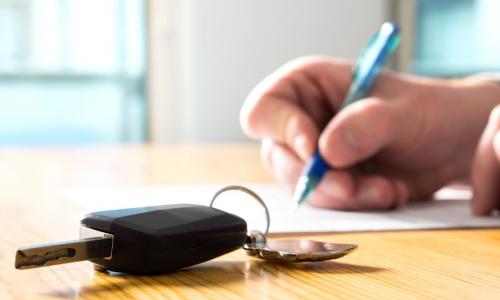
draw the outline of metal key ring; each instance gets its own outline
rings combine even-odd
[[[261,198],[260,196],[250,189],[243,186],[235,185],[230,185],[232,186],[227,186],[217,191],[214,195],[210,203],[209,207],[213,207],[213,204],[218,197],[223,193],[228,191],[235,190],[241,191],[246,193],[253,197],[254,199],[262,205],[265,210],[266,217],[266,221],[267,223],[264,235],[265,237],[268,234],[270,225],[270,216],[269,211],[265,203]]]

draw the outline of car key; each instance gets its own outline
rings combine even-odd
[[[90,213],[81,221],[80,240],[38,245],[18,249],[14,266],[18,269],[27,269],[85,260],[89,260],[95,264],[97,270],[105,270],[135,274],[155,274],[168,272],[200,263],[228,253],[241,247],[251,256],[269,261],[292,262],[314,262],[339,258],[357,249],[357,245],[330,243],[306,240],[267,240],[270,223],[270,214],[263,200],[253,190],[240,186],[228,186],[218,191],[213,197],[209,206],[182,204],[112,210]],[[247,234],[247,224],[244,219],[213,207],[214,202],[219,195],[229,190],[237,190],[249,194],[265,208],[267,226],[264,233],[254,230]]]
[[[99,267],[111,271],[122,272],[134,274],[153,274],[164,273],[203,262],[240,248],[247,238],[247,226],[245,220],[235,215],[208,206],[181,204],[102,211],[88,214],[81,222],[81,240],[39,245],[19,249],[16,253],[15,268],[20,269],[26,269],[86,260],[90,260]]]

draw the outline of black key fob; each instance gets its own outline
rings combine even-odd
[[[285,262],[320,261],[339,258],[355,250],[358,245],[319,242],[306,240],[266,240],[271,218],[265,204],[259,196],[247,188],[240,186],[228,186],[218,191],[212,200],[209,207],[198,205],[170,205],[113,210],[90,213],[81,222],[80,239],[55,243],[41,244],[20,248],[16,251],[15,268],[20,269],[29,269],[86,260],[94,262],[100,270],[105,270],[135,274],[153,274],[164,273],[204,262],[242,247],[251,255],[265,260]],[[265,233],[253,231],[247,236],[247,224],[243,218],[212,207],[215,198],[223,192],[229,190],[240,190],[253,196],[265,209],[267,223]]]
[[[113,244],[110,258],[104,258],[90,259],[96,264],[110,271],[123,272],[135,274],[152,274],[163,273],[201,263],[237,249],[244,244],[247,234],[247,225],[244,219],[232,214],[208,206],[181,204],[102,211],[88,214],[81,222],[83,226],[113,235]]]

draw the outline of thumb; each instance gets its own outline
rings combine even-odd
[[[329,164],[334,167],[341,168],[349,167],[375,154],[388,145],[395,138],[398,121],[396,112],[389,104],[378,98],[369,98],[353,104],[347,107],[338,114],[328,125],[321,135],[319,142],[319,148],[322,155]]]

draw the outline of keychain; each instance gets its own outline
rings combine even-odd
[[[242,186],[228,186],[218,191],[208,206],[184,204],[134,208],[94,212],[87,215],[81,222],[80,239],[56,243],[36,245],[17,249],[15,263],[16,269],[27,269],[87,260],[92,261],[98,271],[113,271],[134,274],[156,274],[169,272],[204,262],[235,250],[242,247],[248,255],[271,261],[295,262],[328,260],[341,257],[355,250],[358,246],[351,244],[326,243],[306,240],[267,240],[270,224],[270,217],[268,209],[263,200],[254,191]],[[249,194],[264,207],[266,216],[266,228],[264,233],[257,231],[247,232],[247,222],[240,217],[212,207],[215,201],[223,192],[237,190]]]
[[[265,211],[266,219],[266,228],[264,233],[257,230],[253,230],[249,232],[246,241],[242,246],[248,255],[269,261],[293,262],[320,261],[335,259],[342,257],[357,249],[357,245],[351,244],[328,243],[309,240],[296,239],[278,240],[271,240],[267,239],[270,226],[270,213],[265,203],[260,196],[250,189],[242,186],[234,185],[222,188],[214,195],[209,206],[212,207],[216,199],[223,193],[227,191],[236,190],[247,193],[260,204],[262,205]]]

